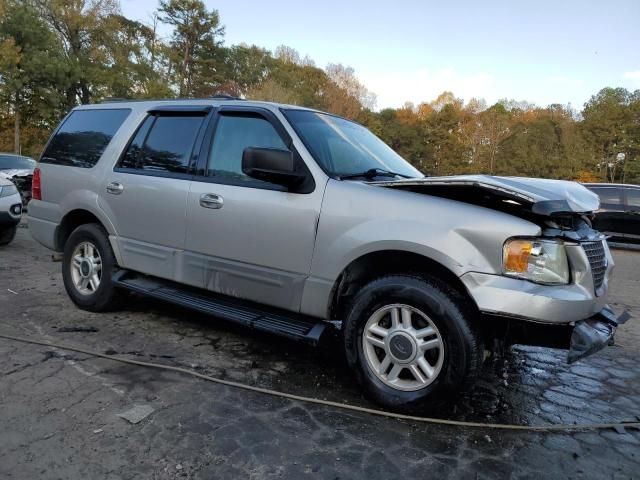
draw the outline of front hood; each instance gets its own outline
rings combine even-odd
[[[398,188],[426,194],[449,198],[475,204],[483,204],[490,198],[507,204],[517,205],[529,209],[534,215],[550,216],[558,214],[579,214],[593,212],[599,208],[599,197],[578,183],[571,181],[516,177],[504,177],[481,175],[462,175],[458,176],[428,177],[418,179],[409,179],[396,181],[376,182],[370,182],[370,184],[391,188]]]
[[[0,175],[0,187],[12,185],[15,185],[10,180]]]
[[[25,177],[31,175],[33,175],[33,170],[27,169],[11,169],[7,170],[0,170],[0,177],[4,177],[5,178],[10,179],[14,177]]]

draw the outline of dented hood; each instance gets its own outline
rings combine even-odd
[[[464,201],[465,192],[483,193],[500,198],[504,201],[518,204],[530,208],[534,214],[543,215],[550,215],[566,213],[586,213],[596,211],[599,207],[599,197],[578,183],[571,181],[516,177],[505,177],[481,175],[462,175],[456,176],[430,177],[382,182],[370,182],[377,185],[392,188],[400,188],[422,193],[457,199]]]

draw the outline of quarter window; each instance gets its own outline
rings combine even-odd
[[[242,157],[244,149],[250,147],[257,147],[281,149],[287,149],[286,145],[271,123],[262,117],[255,115],[232,115],[224,114],[219,117],[211,150],[208,158],[206,175],[256,183],[261,182],[249,177],[242,172]]]
[[[97,163],[115,134],[130,113],[130,109],[95,109],[91,110],[75,110],[67,118],[50,141],[41,158],[40,162],[76,167],[91,168]]]
[[[205,117],[201,115],[195,116],[176,115],[176,116],[149,116],[139,129],[127,149],[121,163],[121,168],[137,169],[152,172],[188,173],[191,155],[197,135]]]

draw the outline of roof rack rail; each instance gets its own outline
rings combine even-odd
[[[244,100],[244,99],[239,97],[227,94],[221,93],[220,94],[216,94],[211,96],[210,98],[217,99],[237,100]]]
[[[108,97],[100,101],[100,103],[108,103],[127,102],[132,101],[131,99],[115,97]]]
[[[184,97],[174,98],[164,98],[160,99],[144,98],[133,99],[127,98],[110,97],[102,100],[98,103],[103,104],[125,102],[136,102],[159,101],[182,101],[205,100],[217,99],[224,100],[233,100],[244,101],[245,99],[238,97],[226,94],[216,94],[211,96],[202,98],[188,98]]]

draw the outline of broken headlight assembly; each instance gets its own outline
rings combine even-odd
[[[569,284],[570,274],[568,261],[564,243],[558,241],[537,239],[525,239],[519,238],[507,240],[503,248],[503,273],[507,276],[523,279],[542,284],[552,285]]]

